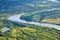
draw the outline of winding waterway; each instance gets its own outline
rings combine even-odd
[[[9,17],[8,20],[13,21],[25,23],[30,24],[37,25],[41,26],[54,28],[60,30],[60,25],[51,24],[45,23],[34,22],[30,22],[20,19],[21,16],[26,14],[28,13],[19,13],[21,14],[17,14]],[[56,10],[60,10],[60,8],[54,8],[52,9],[40,11],[38,12],[50,11]]]

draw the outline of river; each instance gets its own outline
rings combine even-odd
[[[41,27],[41,26],[53,28],[60,30],[60,25],[51,24],[47,23],[43,23],[35,22],[30,22],[20,19],[21,16],[25,14],[27,14],[27,11],[26,13],[22,13],[18,14],[8,17],[8,20],[13,21],[25,23],[29,24],[38,25]],[[60,8],[54,8],[52,9],[40,11],[38,12],[50,11],[56,10],[60,10]]]

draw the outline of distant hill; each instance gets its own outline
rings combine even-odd
[[[21,8],[23,5],[25,8],[25,4],[32,3],[30,4],[36,3],[34,4],[39,3],[50,2],[47,0],[0,0],[0,13],[3,12],[3,13],[6,12],[10,12],[19,11],[23,10]],[[51,2],[52,2],[52,1],[51,0]]]

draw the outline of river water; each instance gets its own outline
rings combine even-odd
[[[51,24],[45,23],[34,22],[30,22],[20,19],[21,16],[25,14],[28,14],[26,13],[19,13],[21,14],[17,14],[9,17],[8,20],[12,21],[25,23],[30,24],[42,26],[47,27],[54,28],[60,30],[60,25]],[[59,10],[60,8],[56,9],[55,7],[55,9],[51,10],[53,9],[47,10],[46,11],[48,11]],[[44,12],[44,11],[40,11],[43,12]]]

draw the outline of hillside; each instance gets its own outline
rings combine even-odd
[[[47,2],[48,5],[48,2],[51,2],[50,7],[51,5],[56,4],[55,6],[57,7],[60,7],[59,5],[60,4],[52,1],[48,1],[48,0],[0,0],[0,13],[8,13],[9,12],[21,11],[24,10],[25,12],[28,11],[29,12],[29,11],[40,10],[40,7],[38,7],[38,4],[40,6],[40,3],[43,3],[43,4]],[[35,7],[32,7],[33,4],[34,6],[37,6],[38,8]],[[32,8],[34,9],[32,10]],[[37,4],[35,5],[35,4]],[[25,10],[27,10],[25,11]],[[31,4],[32,4],[32,5]],[[58,6],[57,6],[58,5]]]

